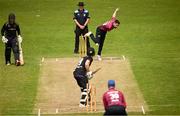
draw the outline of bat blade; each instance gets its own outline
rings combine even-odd
[[[19,56],[20,64],[23,65],[24,65],[23,53],[20,41],[19,43]]]
[[[19,57],[20,61],[20,64],[23,65],[24,65],[23,53],[21,49]]]
[[[96,69],[96,70],[92,72],[92,75],[96,73],[100,70],[102,69],[100,68]]]

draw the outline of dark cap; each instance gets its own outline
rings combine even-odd
[[[84,6],[84,2],[80,2],[79,1],[78,6]]]
[[[108,88],[113,87],[115,87],[115,81],[113,80],[108,80]]]

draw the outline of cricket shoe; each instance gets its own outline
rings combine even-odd
[[[93,32],[89,32],[85,34],[84,37],[89,37],[92,33]]]
[[[7,62],[6,65],[9,66],[12,64],[9,62]]]
[[[16,60],[16,64],[15,62],[16,66],[20,66],[21,64],[19,60]]]
[[[102,59],[100,55],[97,55],[97,59],[100,61],[102,61]]]

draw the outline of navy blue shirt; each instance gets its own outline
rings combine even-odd
[[[2,28],[1,31],[1,35],[6,37],[7,39],[12,38],[16,38],[18,33],[19,36],[20,34],[20,29],[18,24],[16,23],[11,24],[7,23],[5,23]]]
[[[88,59],[90,62],[90,66],[92,64],[93,60],[94,59],[90,56],[86,56],[82,58],[79,62],[75,70],[76,72],[77,73],[81,75],[86,75],[87,69],[86,71],[85,64]]]
[[[81,10],[79,9],[75,11],[74,14],[74,18],[72,18],[77,20],[79,24],[84,25],[87,20],[87,19],[91,18],[89,17],[89,13],[88,10],[85,9]]]

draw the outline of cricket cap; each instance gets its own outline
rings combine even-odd
[[[115,81],[113,80],[108,80],[108,88],[113,87],[115,87]]]

